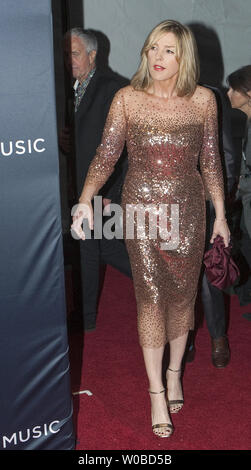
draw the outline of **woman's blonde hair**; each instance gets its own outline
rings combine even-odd
[[[131,80],[131,85],[137,90],[144,90],[148,89],[152,82],[148,67],[147,54],[150,49],[160,38],[163,34],[171,32],[175,35],[177,40],[175,53],[176,59],[179,64],[179,69],[176,89],[178,96],[192,95],[194,93],[199,77],[199,63],[197,47],[193,34],[189,28],[174,20],[166,20],[157,25],[149,34],[141,51],[141,62],[138,69]]]

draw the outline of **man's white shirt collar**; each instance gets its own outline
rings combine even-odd
[[[79,82],[80,81],[76,80],[73,86],[74,90],[76,91],[79,84]]]

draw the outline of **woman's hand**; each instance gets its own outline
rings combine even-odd
[[[230,232],[226,219],[218,219],[216,218],[214,223],[212,237],[211,235],[210,243],[213,243],[214,239],[219,235],[223,238],[225,246],[226,248],[229,244],[230,240]]]
[[[75,239],[76,237],[80,239],[85,240],[85,234],[82,228],[83,219],[87,219],[90,230],[93,230],[93,210],[92,206],[91,201],[87,200],[82,202],[81,202],[73,207],[71,212],[73,221],[71,228],[72,235]]]

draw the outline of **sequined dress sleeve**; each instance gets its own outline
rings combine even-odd
[[[200,154],[200,164],[201,172],[206,194],[206,196],[212,199],[220,197],[224,199],[224,187],[222,169],[220,156],[219,152],[218,133],[217,104],[214,94],[211,90],[211,95],[208,101],[204,123],[204,131],[201,151]]]
[[[114,167],[122,152],[124,147],[126,131],[126,120],[123,93],[123,88],[115,94],[106,120],[101,143],[97,149],[96,153],[89,168],[86,180],[87,183],[96,183],[99,190],[104,185],[113,171]]]

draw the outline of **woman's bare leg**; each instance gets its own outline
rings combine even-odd
[[[170,341],[170,356],[169,369],[173,370],[168,370],[166,375],[167,379],[168,397],[169,400],[179,400],[183,399],[182,386],[181,387],[180,375],[182,375],[178,372],[174,372],[180,370],[182,365],[182,361],[184,354],[186,346],[188,335],[188,331],[185,335],[181,336],[174,340]]]
[[[162,364],[164,349],[164,347],[156,348],[146,348],[142,348],[145,364],[146,370],[149,381],[149,390],[152,392],[161,392],[164,388],[162,377]],[[152,424],[166,423],[171,424],[171,422],[167,408],[166,397],[165,393],[158,393],[154,394],[150,394],[152,415]]]
[[[164,390],[164,387],[162,377],[162,365],[164,350],[164,346],[159,348],[142,348],[145,365],[149,383],[149,390],[157,393],[151,394],[150,393],[151,405],[152,425],[163,423],[171,424],[171,422],[168,410],[165,393],[158,393]],[[169,367],[175,371],[181,369],[182,360],[185,351],[188,334],[187,332],[186,334],[170,342],[170,360]],[[169,400],[183,399],[182,389],[180,379],[180,373],[167,371],[168,397]]]

